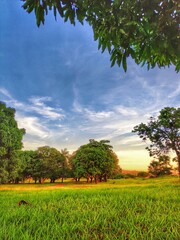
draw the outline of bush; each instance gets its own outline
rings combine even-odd
[[[124,178],[128,179],[129,178],[136,178],[136,175],[130,174],[126,174],[125,173]]]
[[[149,176],[149,173],[147,172],[142,171],[138,173],[137,176],[138,177],[144,178]]]
[[[116,179],[121,179],[125,178],[125,175],[121,173],[115,175],[111,178]]]

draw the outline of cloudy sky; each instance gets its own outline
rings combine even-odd
[[[81,145],[86,143],[92,138],[97,140],[106,139],[110,140],[112,145],[120,160],[121,167],[125,169],[131,169],[146,170],[150,160],[148,153],[145,149],[146,145],[136,135],[131,133],[134,126],[142,122],[146,123],[150,116],[156,116],[161,109],[168,106],[180,107],[180,75],[175,72],[174,67],[160,69],[156,68],[149,70],[136,65],[129,58],[127,74],[117,66],[111,68],[108,54],[97,50],[98,43],[94,42],[91,28],[87,25],[76,24],[76,27],[64,22],[60,19],[56,22],[51,14],[46,18],[45,25],[39,28],[36,26],[34,14],[27,14],[21,7],[22,3],[18,0],[9,1],[1,0],[0,19],[0,100],[6,102],[7,106],[15,108],[18,127],[26,129],[26,134],[23,140],[25,149],[35,149],[40,146],[48,145],[60,149],[66,148],[71,152],[75,150]]]

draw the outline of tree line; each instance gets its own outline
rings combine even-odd
[[[65,149],[59,151],[55,148],[47,146],[40,147],[36,150],[22,150],[23,145],[22,140],[25,133],[25,129],[19,129],[15,117],[15,109],[6,107],[6,103],[0,102],[0,183],[15,183],[22,182],[29,178],[34,179],[35,183],[37,182],[41,183],[46,179],[50,179],[51,184],[61,177],[62,181],[66,177],[73,177],[78,181],[83,177],[87,178],[87,181],[96,181],[94,182],[103,181],[107,181],[107,178],[114,172],[120,172],[121,168],[118,164],[118,157],[113,151],[111,146],[108,140],[97,141],[93,139],[90,139],[89,143],[82,146],[76,151],[71,154]]]
[[[118,158],[108,140],[97,141],[91,138],[88,143],[80,146],[78,150],[70,154],[66,148],[60,151],[55,148],[47,146],[40,147],[36,150],[23,151],[22,148],[23,147],[22,140],[25,133],[25,129],[19,129],[15,117],[15,108],[6,107],[6,103],[0,102],[0,183],[15,183],[22,182],[29,178],[34,179],[35,183],[37,182],[41,183],[46,179],[50,179],[51,184],[61,177],[63,183],[64,178],[71,177],[78,181],[83,177],[87,179],[87,182],[107,181],[108,178],[117,175],[121,173],[121,169]],[[150,118],[150,122],[147,124],[142,123],[137,126],[135,126],[133,132],[137,132],[140,137],[143,141],[150,140],[152,144],[146,149],[149,151],[150,155],[155,157],[150,164],[148,168],[149,173],[156,177],[165,174],[171,174],[172,167],[170,164],[170,159],[167,153],[171,151],[175,152],[176,156],[174,160],[178,165],[178,171],[180,175],[180,108],[170,108],[168,107],[161,110],[159,116],[156,118]]]

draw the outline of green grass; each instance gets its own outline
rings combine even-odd
[[[180,183],[178,179],[174,177],[169,178],[151,179],[144,180],[140,179],[111,180],[107,183],[93,184],[80,184],[64,183],[63,187],[57,187],[47,184],[35,186],[31,184],[21,185],[0,185],[0,240],[54,240],[102,240],[106,239],[113,240],[117,239],[132,240],[180,240]],[[18,202],[22,199],[29,201],[33,206],[24,206],[18,207]]]

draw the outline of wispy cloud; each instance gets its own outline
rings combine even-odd
[[[65,112],[60,108],[47,105],[52,102],[52,98],[47,96],[43,97],[31,97],[27,102],[19,101],[12,97],[8,90],[4,88],[0,88],[0,92],[3,96],[2,99],[6,102],[7,106],[14,107],[16,110],[16,119],[20,128],[25,128],[26,130],[25,142],[28,146],[32,143],[33,146],[40,145],[46,142],[47,144],[53,142],[53,139],[57,139],[61,137],[66,137],[66,133],[69,132],[68,128],[64,125],[59,123],[66,117]],[[35,140],[36,144],[33,143]],[[5,98],[8,97],[8,99]]]
[[[179,97],[180,100],[180,83],[177,88],[172,92],[168,95],[168,99],[169,98]]]
[[[26,112],[30,114],[31,112],[31,114],[35,113],[47,119],[48,120],[61,120],[66,117],[62,109],[61,108],[57,108],[51,107],[46,104],[47,100],[49,103],[52,99],[49,97],[33,97],[29,99],[27,103],[19,101],[11,97],[11,99],[6,101],[8,104],[20,111]]]
[[[7,98],[12,99],[12,97],[8,90],[4,88],[0,88],[0,93],[6,97],[9,97]]]
[[[28,100],[33,104],[31,105],[29,105],[28,108],[31,111],[35,111],[36,113],[41,115],[47,118],[47,119],[54,120],[60,120],[64,118],[65,116],[62,109],[60,108],[54,108],[46,105],[45,102],[50,102],[53,100],[49,97],[33,97]]]
[[[122,115],[127,117],[128,116],[137,116],[138,114],[137,110],[134,109],[129,107],[125,107],[120,105],[121,106],[115,106],[115,108],[114,108],[117,114],[118,113]]]
[[[39,118],[31,116],[25,116],[20,114],[16,114],[16,118],[18,122],[18,124],[20,128],[24,128],[26,129],[26,133],[29,135],[35,136],[41,139],[47,138],[49,135],[49,129],[42,124]]]

